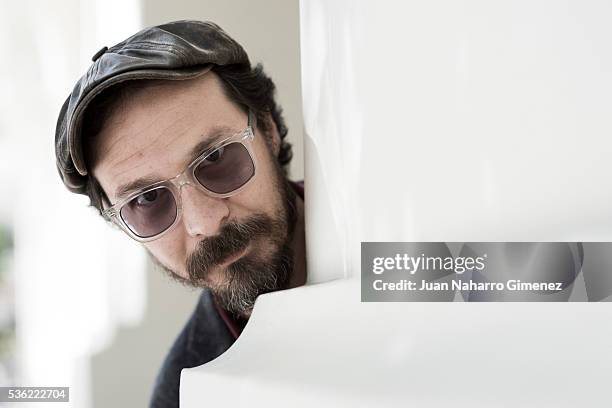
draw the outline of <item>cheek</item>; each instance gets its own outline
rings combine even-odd
[[[179,233],[181,228],[177,227],[159,239],[145,244],[144,245],[154,258],[167,268],[183,277],[186,277],[185,263],[187,258],[184,242]]]

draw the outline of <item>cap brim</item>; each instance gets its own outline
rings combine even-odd
[[[179,80],[183,80],[195,78],[206,73],[212,68],[213,64],[205,65],[176,70],[159,69],[135,70],[122,73],[112,77],[93,88],[82,98],[79,104],[75,109],[71,119],[68,124],[67,135],[68,148],[75,168],[81,176],[87,175],[87,171],[82,151],[81,125],[83,115],[87,107],[96,96],[106,89],[119,83],[131,80],[152,79]]]

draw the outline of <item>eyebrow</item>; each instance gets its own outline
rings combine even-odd
[[[189,165],[207,150],[217,143],[224,139],[233,136],[241,131],[227,126],[216,126],[209,132],[209,136],[199,142],[193,147],[188,155],[185,166]],[[145,188],[156,183],[166,180],[168,180],[153,176],[145,176],[124,184],[118,187],[115,193],[116,201],[120,201],[132,193]]]
[[[218,126],[214,127],[207,138],[197,143],[192,149],[190,153],[187,161],[187,165],[191,164],[194,161],[199,157],[207,150],[217,143],[224,139],[231,137],[241,132],[241,130],[225,126]]]

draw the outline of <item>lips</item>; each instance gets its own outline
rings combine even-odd
[[[221,267],[227,267],[241,258],[247,253],[251,245],[247,245],[244,249],[237,252],[231,255],[218,264]]]

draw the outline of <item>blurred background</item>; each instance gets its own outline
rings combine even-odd
[[[0,2],[0,34],[4,40],[0,61],[0,184],[2,188],[0,195],[0,386],[69,386],[71,403],[62,405],[82,408],[115,406],[122,407],[146,406],[155,376],[165,354],[192,311],[199,292],[177,285],[151,266],[140,247],[118,231],[107,226],[94,210],[87,207],[87,198],[70,194],[62,184],[56,170],[53,143],[55,124],[60,107],[76,81],[87,69],[93,56],[101,47],[113,45],[144,27],[181,19],[210,20],[216,22],[245,47],[253,63],[262,62],[277,85],[279,102],[283,107],[290,131],[288,137],[295,147],[290,177],[295,180],[303,179],[303,167],[299,45],[299,6],[297,0],[224,1],[218,0],[82,0],[40,1],[25,0],[20,2]]]

